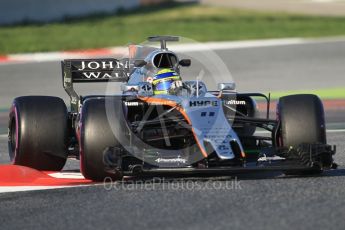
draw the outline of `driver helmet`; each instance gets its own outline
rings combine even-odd
[[[168,94],[172,92],[175,89],[182,86],[182,80],[180,76],[174,70],[170,69],[162,69],[157,72],[157,73],[153,78],[152,85],[154,94],[158,95],[159,94]]]

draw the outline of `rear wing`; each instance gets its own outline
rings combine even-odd
[[[111,58],[104,59],[67,59],[61,62],[62,71],[63,77],[63,86],[65,90],[71,99],[71,112],[77,112],[79,107],[80,101],[80,97],[75,91],[73,87],[73,83],[83,83],[102,82],[106,82],[110,81],[115,82],[127,82],[129,78],[131,67],[129,59],[125,59],[119,60]]]

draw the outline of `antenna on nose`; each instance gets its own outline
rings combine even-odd
[[[179,37],[175,36],[150,36],[149,38],[148,36],[148,41],[153,42],[160,42],[161,46],[162,51],[163,50],[167,50],[167,46],[166,45],[167,41],[176,42],[180,40]]]

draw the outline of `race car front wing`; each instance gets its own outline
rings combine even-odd
[[[159,167],[148,164],[138,159],[132,162],[124,159],[129,156],[127,154],[121,155],[117,149],[109,148],[104,155],[106,159],[104,162],[108,162],[109,170],[116,169],[117,171],[121,171],[124,176],[139,176],[143,175],[148,176],[164,176],[189,175],[193,174],[202,175],[222,175],[263,172],[268,171],[281,171],[288,174],[295,174],[319,172],[323,170],[333,169],[337,169],[337,164],[333,162],[333,156],[336,151],[335,146],[332,146],[324,144],[303,144],[296,148],[286,148],[276,149],[275,153],[268,155],[262,155],[254,162],[245,162],[244,164],[236,166],[232,165],[226,166],[216,166],[208,167],[206,158],[203,162],[199,162],[192,165],[171,167]],[[125,161],[127,165],[123,165]]]

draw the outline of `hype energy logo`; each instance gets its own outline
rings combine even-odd
[[[194,101],[190,101],[189,104],[190,107],[197,107],[210,106],[215,107],[219,106],[219,101],[215,100],[192,100]]]

